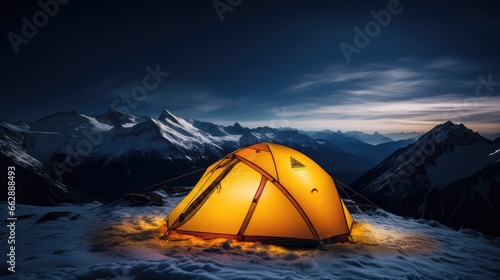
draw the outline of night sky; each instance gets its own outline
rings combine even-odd
[[[89,115],[103,113],[111,106],[134,114],[158,117],[164,107],[180,117],[205,120],[223,124],[238,122],[247,126],[293,127],[303,129],[361,130],[371,132],[425,131],[449,119],[483,133],[500,132],[500,11],[498,1],[263,1],[218,0],[214,1],[83,1],[71,0],[11,1],[0,0],[1,35],[0,118],[12,122],[21,120],[29,122],[55,112],[76,110]]]

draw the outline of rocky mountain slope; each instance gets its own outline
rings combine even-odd
[[[498,199],[498,176],[495,172],[498,168],[500,153],[494,153],[500,146],[500,140],[493,141],[485,138],[462,125],[447,122],[436,127],[421,137],[414,143],[398,150],[375,167],[353,182],[352,186],[381,207],[391,212],[410,217],[434,219],[456,228],[469,226],[482,231],[495,234],[500,234],[498,227],[500,220],[500,203]]]
[[[8,167],[13,167],[14,175],[12,176],[15,183],[15,199],[16,204],[46,205],[56,205],[62,203],[80,203],[92,201],[94,198],[59,182],[47,173],[43,165],[36,159],[29,155],[25,149],[19,144],[23,142],[23,132],[27,130],[27,125],[14,126],[4,122],[0,122],[0,177],[5,179],[9,177],[8,172]],[[0,194],[1,200],[6,200],[7,193],[6,189]]]

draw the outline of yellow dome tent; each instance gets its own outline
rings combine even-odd
[[[240,149],[219,160],[210,166],[192,190],[172,211],[166,219],[168,236],[174,232],[204,237],[221,237],[245,241],[257,241],[276,244],[302,246],[318,245],[322,247],[324,243],[341,242],[347,241],[353,224],[353,219],[339,196],[333,180],[318,164],[300,152],[282,145],[270,143],[258,143]]]

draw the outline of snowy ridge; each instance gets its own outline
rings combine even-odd
[[[421,175],[423,179],[429,179],[433,185],[432,186],[448,183],[464,176],[473,174],[495,161],[486,155],[492,148],[500,146],[492,141],[482,137],[478,134],[462,125],[456,125],[449,121],[437,126],[433,129],[419,138],[417,142],[397,151],[369,172],[374,173],[374,181],[369,184],[364,184],[364,188],[372,192],[380,191],[392,182],[401,182],[412,176]]]
[[[43,165],[37,160],[31,156],[21,147],[22,137],[18,132],[25,131],[26,127],[15,126],[1,121],[0,126],[0,151],[3,155],[12,160],[15,164],[23,167],[29,169],[42,169]]]
[[[13,131],[20,132],[24,132],[29,130],[30,129],[28,125],[24,123],[19,123],[21,124],[16,125],[0,120],[0,126],[2,126],[9,129]]]
[[[111,107],[104,115],[89,116],[73,111],[66,113],[56,113],[29,124],[25,129],[26,140],[24,145],[29,153],[33,155],[45,165],[49,165],[55,155],[67,155],[69,151],[77,151],[82,142],[94,140],[90,153],[85,156],[85,161],[100,161],[104,160],[104,164],[117,160],[126,159],[138,153],[153,154],[157,157],[175,159],[185,159],[193,161],[200,158],[220,157],[240,147],[262,141],[276,142],[297,147],[301,147],[318,151],[326,146],[295,130],[279,130],[266,127],[251,129],[241,127],[238,123],[226,127],[196,120],[185,120],[174,115],[168,110],[163,110],[158,119],[132,116]],[[367,164],[363,164],[359,168],[366,168]],[[328,149],[337,149],[331,145]]]
[[[36,158],[46,166],[50,166],[51,158],[56,154],[67,153],[72,150],[76,150],[78,145],[85,139],[85,133],[108,133],[113,127],[107,124],[99,122],[96,118],[79,113],[75,111],[65,113],[56,113],[40,119],[32,123],[29,123],[29,130],[25,131],[25,141],[23,145],[26,149],[28,153]]]
[[[138,123],[142,122],[148,118],[146,117],[139,117],[128,114],[121,111],[117,109],[111,107],[105,114],[93,116],[101,123],[113,126],[132,127]]]
[[[24,125],[18,126],[9,125],[3,122],[0,125],[0,165],[2,168],[0,171],[0,177],[7,178],[7,166],[14,167],[16,187],[16,203],[28,203],[36,205],[52,205],[65,202],[74,203],[88,202],[90,197],[80,192],[68,187],[52,178],[42,164],[28,153],[21,145],[24,140],[22,133],[28,128]],[[1,197],[6,197],[4,193]]]
[[[161,113],[159,120],[143,117],[137,117],[126,114],[115,109],[110,109],[106,114],[93,117],[74,112],[53,114],[30,124],[31,129],[27,147],[28,151],[34,154],[44,162],[48,163],[51,157],[56,154],[67,153],[68,149],[76,150],[80,142],[87,140],[85,135],[93,135],[90,137],[103,138],[92,149],[92,153],[85,158],[99,160],[104,158],[108,161],[122,157],[126,157],[128,153],[135,151],[149,152],[153,151],[158,154],[162,154],[164,158],[192,158],[191,150],[202,147],[220,155],[222,148],[217,144],[227,141],[234,141],[236,137],[213,137],[195,128],[189,123],[182,119],[176,117],[166,110]]]
[[[456,228],[469,227],[493,234],[500,234],[499,230],[493,225],[500,222],[500,201],[495,200],[491,190],[497,188],[498,178],[494,177],[488,170],[495,165],[498,158],[497,154],[491,155],[491,151],[500,148],[500,143],[484,138],[461,124],[457,125],[447,122],[436,127],[419,138],[417,142],[398,150],[375,167],[352,183],[352,186],[385,209],[396,214],[418,218],[434,219]],[[482,179],[483,183],[478,183],[478,178],[485,171],[489,176]],[[485,219],[477,219],[478,215]]]
[[[82,129],[86,128],[90,128],[95,129],[102,131],[106,131],[110,130],[113,126],[103,123],[99,122],[96,118],[82,114],[75,111],[71,111],[66,113],[56,113],[40,119],[32,123],[29,123],[30,131],[51,132],[63,132],[69,134],[77,132]]]
[[[212,149],[217,150],[223,150],[218,144],[221,144],[226,141],[234,140],[234,138],[228,137],[213,136],[195,127],[189,122],[181,118],[175,116],[165,109],[160,116],[157,122],[158,126],[161,128],[163,137],[173,143],[180,146],[185,149],[192,149],[199,145],[203,145],[212,146]]]
[[[230,135],[225,129],[223,126],[214,124],[210,122],[206,122],[190,119],[192,120],[188,120],[189,123],[200,130],[205,132],[213,136],[226,136]]]

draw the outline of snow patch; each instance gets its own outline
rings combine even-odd
[[[112,129],[114,127],[112,126],[107,124],[101,123],[100,122],[96,120],[96,118],[88,116],[81,114],[79,115],[87,119],[88,119],[89,123],[93,125],[94,128],[99,130],[102,131],[108,131]]]
[[[128,123],[122,124],[122,127],[127,128],[133,127],[134,126],[138,124],[135,122],[130,122],[132,123]]]
[[[25,132],[29,130],[30,128],[27,124],[23,124],[15,125],[4,121],[0,121],[0,125],[1,125],[7,128],[17,132]]]

